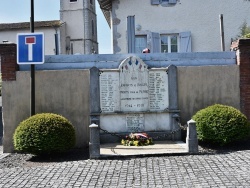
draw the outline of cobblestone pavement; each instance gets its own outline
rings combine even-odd
[[[70,162],[64,162],[33,167],[11,168],[0,169],[0,187],[88,187],[149,187],[196,187],[250,187],[250,150],[245,151],[239,151],[221,154],[199,155],[169,156],[144,157],[124,158],[93,160],[82,160]]]

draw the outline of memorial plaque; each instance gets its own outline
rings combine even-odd
[[[120,110],[119,103],[120,105],[119,86],[119,72],[111,71],[104,71],[100,73],[100,101],[101,111],[104,112],[108,113],[118,111]]]
[[[167,68],[158,68],[148,69],[147,65],[139,58],[135,57],[129,57],[122,62],[117,70],[107,70],[101,71],[100,76],[100,97],[101,107],[102,113],[124,112],[128,112],[163,111],[169,108],[169,103],[168,80]]]
[[[140,59],[135,57],[132,57],[125,59],[121,64],[119,68],[120,70],[120,93],[121,107],[121,111],[128,112],[135,111],[133,112],[140,111],[147,111],[148,109],[149,100],[148,91],[148,72],[147,65]]]
[[[149,75],[149,107],[150,111],[162,111],[168,108],[169,104],[168,87],[168,76],[166,68],[161,70],[150,70]]]
[[[127,131],[132,132],[139,132],[144,131],[144,115],[142,114],[128,114],[130,115],[126,115],[126,121]]]

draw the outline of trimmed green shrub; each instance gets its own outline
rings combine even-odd
[[[59,153],[64,152],[74,147],[76,138],[75,137],[75,130],[72,124],[65,118],[59,115],[50,113],[40,113],[42,114],[37,114],[28,118],[20,123],[16,129],[13,137],[15,150],[29,153],[37,155],[46,154]]]
[[[245,115],[238,110],[232,107],[224,105],[219,104],[215,104],[199,111],[191,118],[196,121],[198,139],[201,141],[207,142],[215,144],[224,145],[237,141],[241,141],[249,137],[250,125]]]

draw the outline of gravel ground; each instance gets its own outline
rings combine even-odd
[[[51,165],[62,162],[75,161],[82,160],[86,160],[89,158],[89,154],[87,149],[76,149],[69,151],[69,152],[58,155],[48,156],[35,156],[31,154],[12,153],[2,159],[0,159],[0,169],[8,168],[23,167],[34,167],[38,166]],[[0,147],[0,152],[2,153],[1,149],[2,147],[1,145]]]
[[[2,159],[0,159],[0,169],[8,168],[23,167],[31,167],[51,165],[57,164],[57,163],[73,161],[88,160],[89,156],[88,149],[74,149],[64,154],[49,156],[36,156],[29,154],[12,153]],[[219,154],[228,153],[234,151],[246,150],[250,150],[250,140],[244,142],[238,143],[225,147],[207,145],[200,143],[199,148],[199,155],[215,154]],[[2,147],[0,144],[0,153],[2,153]]]

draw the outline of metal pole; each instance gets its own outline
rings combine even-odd
[[[31,80],[30,78],[31,86],[31,92],[30,109],[30,116],[35,115],[35,65],[33,64],[31,64],[30,72]],[[34,33],[34,0],[31,0],[31,9],[30,26],[30,32],[33,33]]]
[[[221,14],[219,15],[220,21],[220,29],[221,43],[221,50],[224,51],[225,51],[225,46],[224,31],[224,27],[223,18],[223,14]]]
[[[55,35],[55,55],[58,55],[59,53],[58,40],[58,33],[55,33],[54,37]]]

